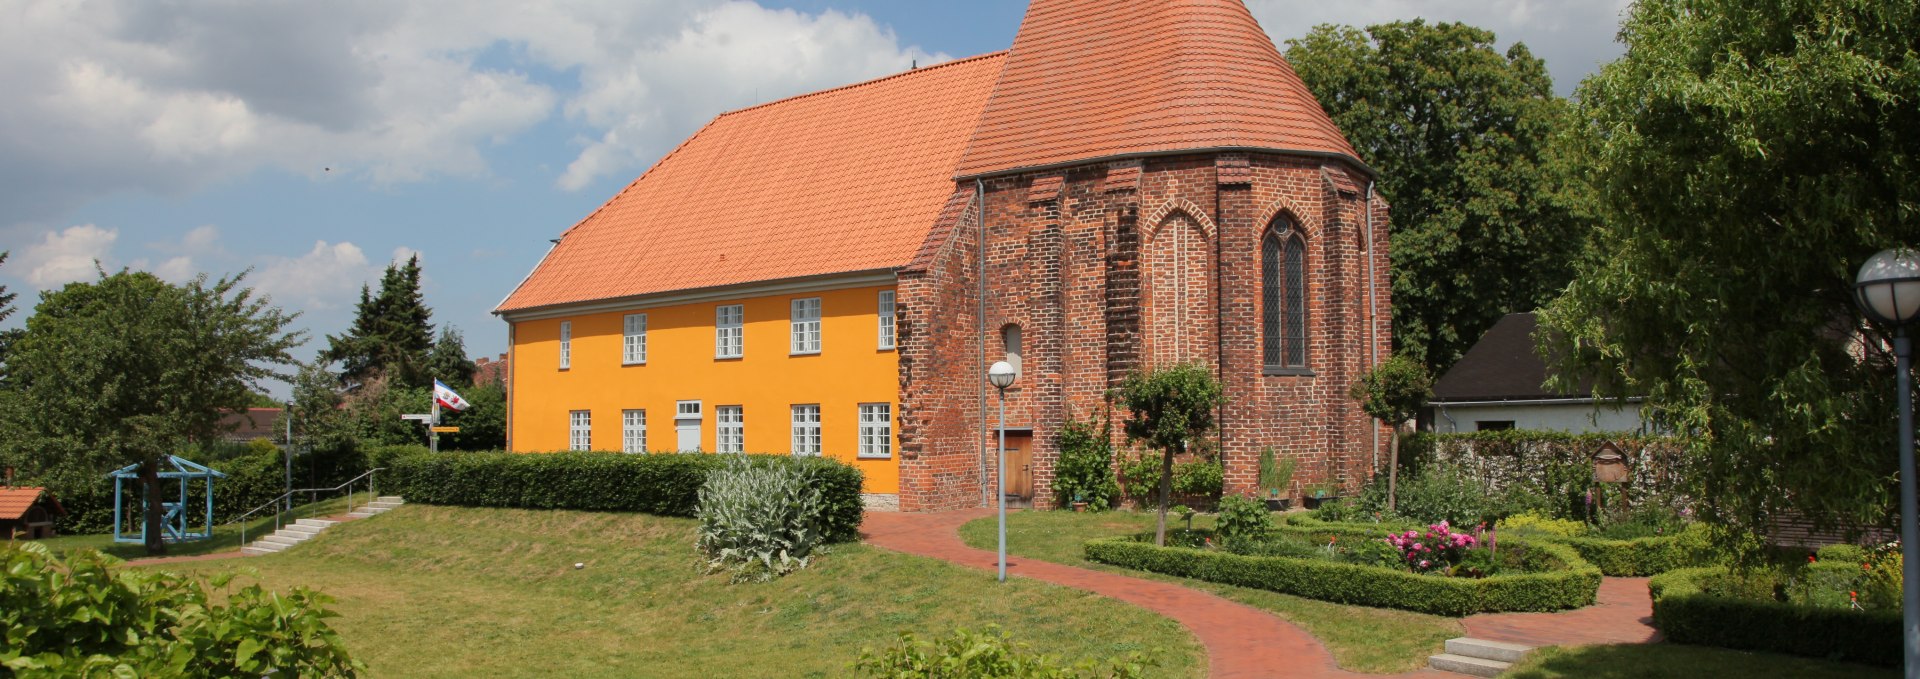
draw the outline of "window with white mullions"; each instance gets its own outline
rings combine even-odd
[[[559,327],[559,345],[558,368],[563,369],[570,369],[572,331],[571,333],[571,321],[562,321]]]
[[[742,406],[716,406],[717,435],[716,440],[718,453],[744,453],[744,423]]]
[[[791,453],[797,456],[817,456],[821,454],[821,437],[820,408],[818,404],[792,405],[792,434]]]
[[[818,354],[821,350],[821,297],[795,299],[791,301],[791,354]]]
[[[891,424],[891,405],[884,403],[878,404],[859,404],[858,458],[886,458],[891,456],[892,429]]]
[[[590,410],[576,410],[569,413],[569,450],[582,451],[591,450],[591,425]]]
[[[648,316],[644,314],[629,314],[624,317],[623,364],[632,365],[645,363],[647,359],[647,334]]]
[[[878,297],[878,349],[894,349],[896,341],[896,325],[895,321],[896,303],[896,291],[880,291]]]
[[[715,336],[716,348],[716,358],[740,358],[743,354],[743,329],[744,309],[743,305],[721,305],[716,307],[716,332]]]
[[[629,409],[623,411],[622,450],[627,453],[641,453],[646,452],[646,412],[642,409]]]

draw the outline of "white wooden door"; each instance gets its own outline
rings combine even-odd
[[[701,449],[702,405],[700,401],[681,401],[677,403],[675,424],[677,436],[677,449],[681,452],[693,452]]]

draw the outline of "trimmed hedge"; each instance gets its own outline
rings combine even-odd
[[[1224,552],[1174,547],[1158,547],[1134,538],[1110,538],[1086,542],[1084,549],[1088,559],[1122,567],[1267,590],[1338,603],[1393,608],[1449,616],[1462,616],[1483,612],[1520,611],[1548,611],[1587,606],[1594,602],[1601,579],[1600,571],[1581,559],[1570,547],[1548,543],[1525,543],[1531,565],[1547,571],[1476,579],[1420,575],[1401,570],[1307,558],[1241,556]],[[1357,531],[1345,526],[1327,525],[1316,529],[1284,528],[1280,531],[1317,537],[1332,533],[1344,539],[1382,539],[1385,528],[1372,526]]]
[[[725,458],[714,454],[628,454],[605,452],[508,453],[499,451],[426,453],[417,451],[394,455],[380,463],[389,469],[381,475],[381,491],[405,496],[408,502],[455,506],[638,512],[667,516],[694,517],[700,490],[709,472],[718,468]],[[818,474],[826,506],[826,536],[830,542],[856,541],[864,509],[860,494],[864,475],[855,467],[828,458],[779,455],[752,455],[757,464],[800,466]]]
[[[1704,592],[1700,580],[1728,573],[1724,567],[1678,569],[1655,577],[1648,583],[1652,594],[1654,624],[1670,642],[1746,650],[1773,652],[1894,667],[1903,663],[1901,616],[1899,611],[1866,611],[1793,605],[1781,602],[1716,595]]]
[[[1655,575],[1677,569],[1715,565],[1721,562],[1708,537],[1705,526],[1696,525],[1677,535],[1629,539],[1555,536],[1535,534],[1501,539],[1522,540],[1530,544],[1547,543],[1563,544],[1575,550],[1583,560],[1598,568],[1607,577],[1639,577]],[[1326,531],[1387,531],[1417,529],[1418,525],[1393,522],[1373,523],[1338,523],[1321,521],[1304,515],[1294,515],[1287,518],[1289,526]]]

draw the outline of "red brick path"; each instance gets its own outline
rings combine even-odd
[[[1327,650],[1307,632],[1267,612],[1200,591],[1176,585],[1010,556],[1009,573],[1088,591],[1131,603],[1174,619],[1192,631],[1206,649],[1210,677],[1224,678],[1259,677],[1350,677],[1365,676],[1340,670]],[[888,549],[934,558],[991,571],[997,568],[997,554],[964,546],[957,534],[960,524],[992,514],[990,510],[976,509],[936,513],[867,513],[862,528],[866,542]],[[1423,671],[1400,676],[1455,676]]]
[[[1510,613],[1474,615],[1463,620],[1471,638],[1504,641],[1534,646],[1637,643],[1648,643],[1660,640],[1658,632],[1651,625],[1652,606],[1646,578],[1604,578],[1598,593],[1596,605],[1576,610],[1553,613]]]

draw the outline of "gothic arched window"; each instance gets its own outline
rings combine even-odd
[[[1262,320],[1263,362],[1267,370],[1305,369],[1307,360],[1305,248],[1303,239],[1284,219],[1275,223],[1262,243]]]

